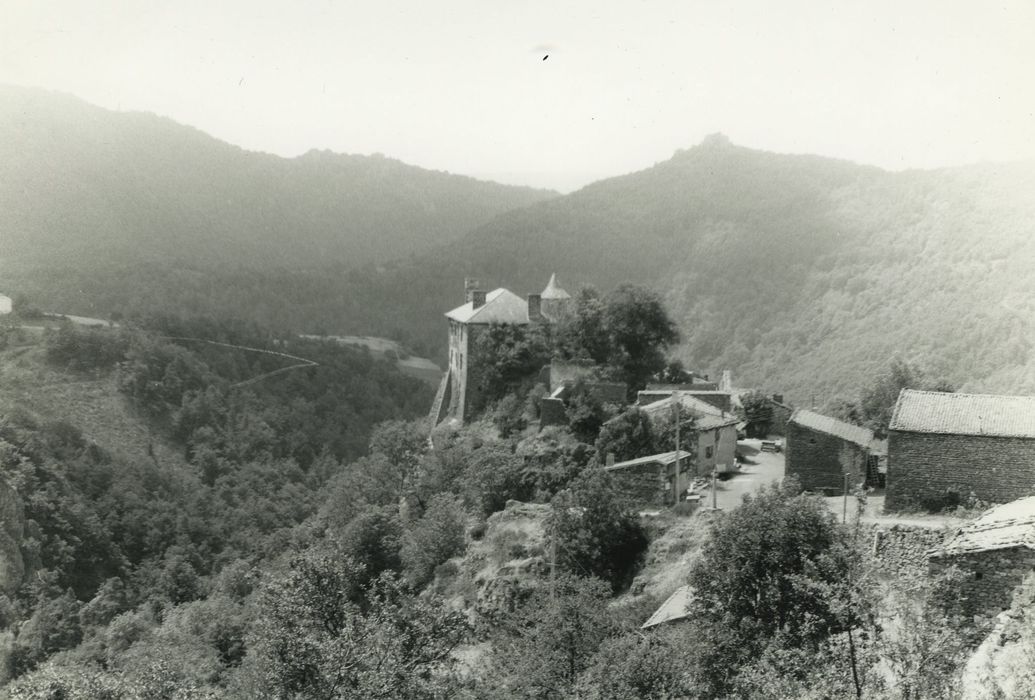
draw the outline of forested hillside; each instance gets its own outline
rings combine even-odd
[[[137,264],[154,261],[169,267],[253,266],[259,268],[334,264],[358,265],[383,262],[455,239],[498,213],[546,198],[554,193],[496,184],[414,167],[386,157],[346,155],[314,151],[293,159],[245,151],[175,122],[149,114],[111,112],[64,95],[32,89],[0,86],[0,233],[4,263],[30,262],[50,269],[87,263],[90,273],[101,263]]]
[[[404,211],[421,239],[380,236],[377,249],[394,259],[377,266],[353,264],[365,257],[328,254],[327,231],[346,226],[350,240],[368,240],[353,231],[363,219],[341,201],[414,200],[397,180],[325,179],[338,170],[306,166],[318,161],[363,163],[365,168],[405,169],[397,163],[323,155],[285,161],[212,143],[222,160],[150,182],[151,191],[113,186],[111,159],[83,171],[63,167],[56,151],[38,150],[33,169],[5,162],[6,173],[36,172],[40,179],[6,177],[0,217],[25,219],[30,204],[40,230],[23,229],[13,239],[5,222],[0,287],[41,308],[105,317],[161,312],[241,317],[299,332],[386,335],[429,357],[443,358],[446,338],[441,314],[461,302],[465,275],[523,294],[539,290],[554,270],[570,292],[587,283],[606,290],[626,281],[650,284],[662,293],[683,337],[678,355],[687,366],[709,373],[731,368],[737,384],[783,392],[792,402],[825,405],[853,396],[895,356],[921,367],[930,378],[967,390],[1035,392],[1035,359],[1030,354],[1035,293],[1035,163],[1021,163],[893,173],[826,158],[768,153],[740,147],[717,135],[644,171],[600,181],[570,195],[528,204],[542,194],[526,192],[497,197],[491,221],[470,221],[472,231],[448,242],[437,218],[388,204],[363,210],[394,230]],[[62,190],[89,191],[81,207],[44,205],[56,177]],[[260,178],[268,198],[244,203],[230,191]],[[192,235],[168,240],[149,221],[180,220]],[[48,138],[67,145],[83,142],[83,130],[53,126]],[[261,179],[255,172],[274,165],[301,173],[297,179]],[[235,227],[226,231],[206,216],[229,205]],[[257,244],[277,240],[269,231],[291,228],[292,240],[285,248]],[[150,117],[117,115],[167,129],[172,125]],[[53,250],[76,253],[74,259],[45,252],[58,233],[63,237]],[[200,184],[189,184],[198,172],[220,175]],[[211,141],[193,131],[179,130],[180,138]],[[448,233],[459,236],[463,225],[455,217]]]

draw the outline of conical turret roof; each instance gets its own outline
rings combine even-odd
[[[571,297],[569,293],[557,284],[556,273],[553,273],[546,287],[541,294],[541,299],[570,299]]]

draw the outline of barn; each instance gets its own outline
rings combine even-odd
[[[799,409],[793,413],[787,423],[785,469],[788,476],[795,476],[804,490],[822,492],[832,496],[844,494],[846,479],[850,489],[862,484],[876,485],[878,479],[872,456],[874,445],[874,436],[871,430],[844,422],[809,410]]]
[[[935,392],[904,389],[900,394],[889,425],[887,489],[885,507],[891,509],[921,507],[933,510],[956,505],[969,498],[992,503],[1004,503],[1035,494],[1035,397]]]

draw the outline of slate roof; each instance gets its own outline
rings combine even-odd
[[[975,520],[957,530],[945,544],[929,552],[929,556],[936,557],[959,555],[1019,547],[1035,550],[1035,497],[1029,497],[997,506],[985,512]]]
[[[658,463],[667,466],[676,462],[676,451],[669,451],[671,452],[662,453],[638,458],[621,462],[611,465],[605,467],[605,471],[609,471],[637,466],[653,463]],[[679,459],[683,460],[693,456],[688,451],[679,450]]]
[[[736,426],[739,422],[739,418],[733,415],[717,416],[709,414],[697,417],[694,423],[694,428],[704,430],[714,429],[729,426]]]
[[[869,449],[874,439],[873,432],[869,429],[854,425],[805,409],[798,409],[792,414],[789,422],[851,442],[865,448]]]
[[[933,392],[904,389],[900,394],[888,429],[903,432],[909,432],[1026,438],[1035,438],[1035,396],[1014,396]]]
[[[541,294],[541,299],[570,299],[571,297],[569,293],[557,284],[556,275],[554,272],[551,277],[546,287]]]
[[[505,323],[512,324],[528,324],[528,309],[526,300],[504,288],[499,288],[486,294],[486,303],[476,309],[473,308],[473,302],[468,302],[444,314],[449,318],[462,323],[473,324]]]
[[[719,408],[702,400],[685,393],[679,393],[680,406],[695,416],[705,415],[722,416],[724,412]],[[641,409],[653,417],[664,411],[671,413],[674,399],[670,396],[642,406]]]
[[[689,585],[684,585],[676,590],[651,616],[640,628],[647,629],[668,622],[684,619],[688,617],[687,607],[694,597],[693,590]]]

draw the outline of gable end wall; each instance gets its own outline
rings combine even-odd
[[[787,425],[785,465],[787,475],[797,477],[803,489],[811,491],[825,491],[831,495],[842,495],[844,487],[844,473],[846,469],[850,474],[850,489],[864,480],[868,452],[860,446],[828,434],[810,429],[790,421]]]

